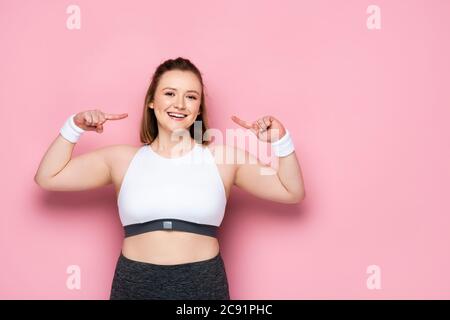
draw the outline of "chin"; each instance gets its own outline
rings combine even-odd
[[[189,131],[190,126],[186,126],[181,124],[172,124],[174,123],[170,124],[166,127],[171,131],[175,131],[185,129],[183,130]]]

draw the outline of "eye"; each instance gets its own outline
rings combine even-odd
[[[198,100],[197,99],[196,97],[191,95],[192,96],[188,96],[194,100]],[[165,95],[170,95],[174,93],[171,92],[166,92]]]

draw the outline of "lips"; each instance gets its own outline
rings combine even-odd
[[[168,115],[172,120],[179,121],[185,120],[183,119],[187,117],[187,116],[188,115],[180,113],[174,112],[167,112]]]

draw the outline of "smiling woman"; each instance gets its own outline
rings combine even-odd
[[[209,138],[207,132],[208,126],[204,87],[201,73],[188,59],[178,58],[174,60],[168,60],[159,66],[154,73],[151,83],[147,91],[144,103],[144,108],[141,126],[141,132],[140,136],[143,143],[153,144],[154,148],[163,154],[166,154],[180,142],[169,138],[174,130],[186,129],[189,133],[190,137],[200,144],[206,146],[210,144]],[[193,125],[197,120],[200,128],[198,134],[194,134],[195,125]]]
[[[180,58],[164,62],[156,70],[146,96],[141,127],[141,142],[147,145],[134,153],[125,172],[118,199],[120,217],[125,229],[125,238],[111,288],[111,299],[136,298],[175,299],[229,299],[228,282],[217,238],[217,230],[223,220],[227,199],[222,180],[209,147],[209,139],[204,139],[207,128],[203,82],[199,71],[188,59]],[[175,137],[178,132],[188,133],[183,135],[184,145]],[[193,165],[194,161],[203,165]]]
[[[218,240],[218,231],[222,222],[231,188],[233,184],[260,198],[288,204],[298,203],[305,196],[303,182],[290,135],[279,120],[272,116],[265,116],[251,123],[236,117],[232,118],[235,123],[255,133],[260,141],[271,142],[276,156],[280,158],[278,172],[268,175],[261,174],[267,167],[244,150],[225,145],[211,145],[208,133],[204,87],[200,71],[187,59],[166,60],[156,69],[145,97],[140,133],[141,146],[113,145],[71,159],[73,147],[83,132],[88,131],[102,132],[106,121],[123,119],[127,115],[114,115],[97,110],[82,112],[70,117],[61,129],[59,135],[43,157],[34,181],[49,191],[81,191],[113,184],[117,193],[117,205],[125,236],[117,262],[110,293],[110,299],[230,299],[227,276]],[[223,161],[223,157],[228,158],[229,152],[250,162]]]

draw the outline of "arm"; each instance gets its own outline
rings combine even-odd
[[[294,152],[284,157],[278,157],[278,170],[277,175],[281,182],[289,193],[293,195],[295,199],[299,202],[304,199],[305,195],[305,190],[303,177],[300,165],[297,158],[295,151]]]
[[[110,166],[109,163],[110,155],[117,146],[110,146],[101,148],[92,152],[86,153],[71,159],[73,149],[75,144],[68,141],[59,134],[46,152],[41,162],[34,178],[35,182],[44,189],[52,191],[78,191],[87,190],[104,186],[112,183]]]
[[[81,112],[68,119],[57,137],[49,147],[40,163],[39,167],[35,175],[34,179],[36,183],[45,189],[55,191],[78,191],[92,189],[112,183],[111,170],[112,157],[117,151],[116,149],[122,147],[120,145],[101,148],[92,152],[81,155],[73,159],[71,159],[73,149],[80,135],[80,130],[103,132],[103,124],[108,120],[119,120],[125,118],[128,114],[122,114],[118,115],[105,113],[97,109],[96,110]]]
[[[244,189],[259,197],[277,202],[288,203],[298,203],[305,198],[305,191],[303,179],[299,163],[296,157],[293,144],[287,131],[278,119],[272,116],[265,116],[253,122],[244,121],[233,115],[232,120],[244,128],[249,129],[256,135],[259,140],[272,143],[272,147],[275,147],[275,155],[278,156],[278,170],[275,170],[269,165],[262,164],[259,160],[244,150],[237,148],[238,154],[238,161],[235,179],[235,184]],[[240,160],[239,157],[243,157],[244,161]],[[248,157],[251,161],[247,162]]]
[[[260,198],[277,202],[289,204],[299,203],[305,196],[304,184],[300,166],[294,152],[287,156],[278,158],[279,161],[278,170],[276,170],[270,165],[264,164],[248,152],[239,148],[235,148],[238,158],[242,159],[236,165],[236,171],[234,184],[240,188]]]

